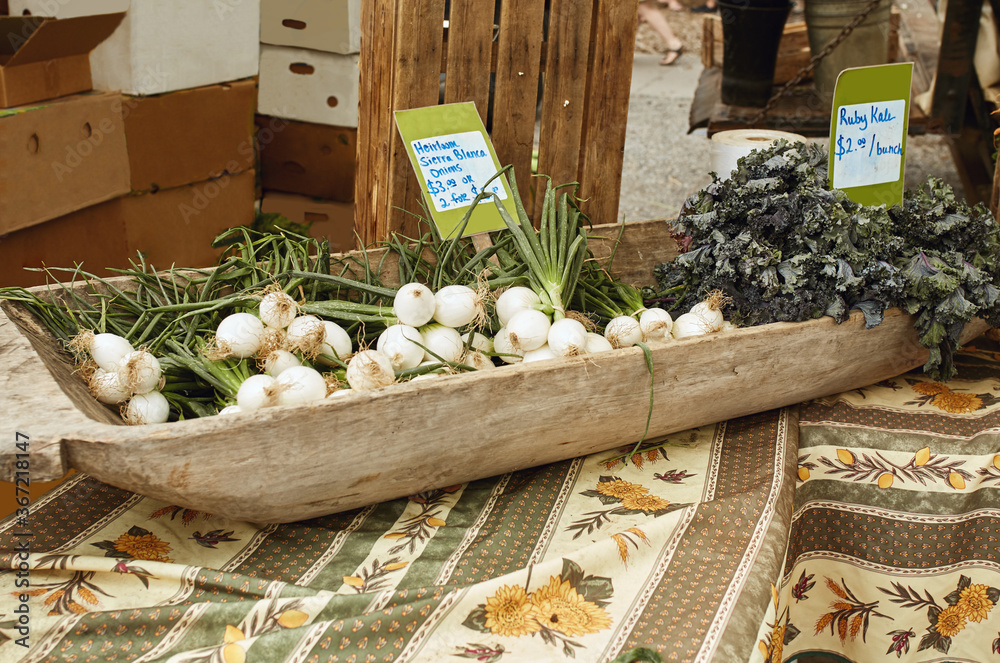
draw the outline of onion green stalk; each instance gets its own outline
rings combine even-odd
[[[512,217],[499,199],[494,198],[494,202],[509,231],[520,258],[528,267],[527,275],[529,284],[552,309],[554,318],[559,319],[565,317],[567,304],[572,300],[582,266],[588,255],[586,230],[580,224],[581,218],[585,218],[576,203],[575,199],[564,193],[558,196],[548,180],[545,190],[539,230],[535,230],[519,196],[513,170],[508,167],[500,173],[508,171],[517,219]]]

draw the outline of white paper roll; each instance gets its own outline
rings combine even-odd
[[[748,155],[754,150],[768,148],[776,139],[783,139],[789,142],[806,141],[803,136],[789,132],[761,129],[740,129],[720,132],[713,134],[710,159],[711,163],[710,170],[716,172],[722,180],[730,178],[732,172],[737,166],[738,159]]]

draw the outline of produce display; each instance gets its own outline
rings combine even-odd
[[[331,257],[324,242],[289,233],[233,229],[215,240],[227,249],[217,268],[158,271],[142,262],[122,272],[128,281],[103,279],[76,269],[49,269],[53,279],[48,298],[21,288],[2,289],[0,297],[21,302],[36,314],[73,355],[77,370],[100,402],[119,408],[126,424],[147,424],[309,403],[449,373],[495,369],[506,364],[549,360],[640,345],[668,342],[674,323],[663,308],[645,308],[639,289],[613,279],[588,248],[588,222],[567,187],[547,187],[539,227],[534,228],[520,201],[511,175],[518,218],[497,205],[508,228],[493,245],[478,251],[468,239],[443,239],[432,230],[419,239],[393,237],[375,265],[366,252]],[[85,298],[63,283],[87,281],[90,294]]]
[[[1000,324],[1000,230],[990,212],[981,204],[973,208],[956,198],[951,188],[935,178],[905,196],[903,206],[861,206],[828,184],[826,151],[816,145],[780,143],[742,159],[732,179],[715,181],[688,199],[676,225],[687,252],[655,269],[661,293],[647,292],[649,298],[676,297],[681,309],[691,308],[715,290],[728,297],[727,314],[736,325],[756,325],[780,321],[801,321],[828,315],[843,322],[853,308],[863,311],[868,328],[879,324],[886,308],[897,307],[915,316],[915,327],[930,356],[924,368],[932,376],[946,380],[954,374],[953,357],[964,324],[976,316],[995,326]]]
[[[46,297],[21,288],[0,289],[0,298],[19,301],[36,314],[73,355],[77,369],[98,401],[119,409],[126,424],[147,424],[305,404],[437,376],[640,346],[652,371],[649,344],[779,321],[801,321],[828,315],[841,322],[859,308],[869,327],[879,324],[887,307],[898,307],[913,315],[921,343],[931,350],[924,370],[947,379],[954,371],[952,357],[964,325],[975,316],[1000,324],[1000,291],[995,281],[1000,263],[1000,230],[984,207],[969,208],[939,181],[933,179],[892,209],[861,206],[827,184],[825,152],[817,146],[781,143],[742,159],[732,179],[716,181],[690,198],[675,225],[674,238],[684,250],[675,261],[656,266],[657,287],[638,288],[614,279],[588,248],[588,222],[570,188],[546,186],[538,229],[529,220],[510,172],[517,218],[495,203],[508,229],[480,250],[468,239],[439,237],[433,226],[419,239],[392,237],[381,251],[332,256],[324,242],[291,233],[233,229],[215,240],[227,248],[217,268],[158,271],[143,261],[122,272],[129,280],[110,281],[76,269],[49,269],[53,282]],[[90,286],[87,298],[63,283],[84,278]]]

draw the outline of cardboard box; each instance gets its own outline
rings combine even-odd
[[[354,225],[354,204],[324,200],[277,192],[265,192],[261,204],[261,213],[278,213],[292,221],[302,224],[309,224],[309,236],[317,238],[326,237],[330,241],[331,252],[344,252],[357,249]]]
[[[121,113],[121,95],[114,93],[90,93],[72,96],[37,106],[0,111],[0,234],[22,229],[122,195],[129,192],[129,170],[125,135]]]
[[[203,267],[215,264],[221,251],[211,248],[211,241],[225,229],[253,223],[255,213],[255,171],[249,170],[239,174],[179,187],[122,199],[126,239],[131,254],[141,250],[146,256],[147,262],[159,269],[166,269],[173,265],[180,267]]]
[[[354,201],[355,176],[357,155],[357,130],[349,127],[338,127],[298,122],[257,115],[257,141],[260,158],[262,188],[341,202]]]
[[[283,0],[261,0],[261,43],[302,48],[345,54],[360,52],[361,19],[361,0],[300,0],[294,3]]]
[[[94,89],[120,90],[126,94],[148,95],[215,84],[255,76],[258,70],[260,17],[260,0],[217,0],[213,2],[202,0],[131,0],[127,14],[118,29],[91,54]],[[26,10],[35,15],[77,16],[106,13],[126,0],[9,0],[11,12],[19,14]]]
[[[123,113],[128,147],[132,191],[171,188],[220,176],[224,173],[235,174],[253,168],[256,159],[253,141],[256,79],[173,92],[151,97],[125,97]]]
[[[260,78],[258,108],[259,114],[306,122],[338,126],[357,127],[359,98],[359,56],[260,44]]]
[[[92,90],[92,81],[89,60],[90,52],[113,33],[124,17],[120,13],[60,20],[35,16],[0,16],[0,107],[7,108]]]
[[[216,262],[221,251],[211,248],[211,241],[221,232],[231,227],[250,224],[254,217],[254,174],[252,170],[238,175],[157,192],[121,197],[24,230],[0,236],[0,286],[17,285],[28,286],[46,283],[44,273],[24,271],[24,267],[72,267],[81,262],[84,270],[102,276],[114,276],[105,268],[126,268],[139,250],[144,252],[148,263],[161,270],[171,266],[198,267],[210,266]]]
[[[106,268],[127,268],[130,255],[125,236],[124,220],[117,211],[121,205],[118,199],[78,211],[63,217],[8,234],[0,236],[0,286],[20,286],[27,287],[47,283],[45,273],[25,271],[25,268],[37,268],[42,266],[71,268],[82,262],[82,269],[104,277],[114,276]],[[52,280],[63,281],[71,279],[69,273],[56,271]]]

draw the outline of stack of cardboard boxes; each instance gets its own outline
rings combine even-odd
[[[261,211],[280,213],[296,222],[309,223],[312,236],[327,236],[334,251],[355,249],[353,210],[358,115],[360,30],[360,0],[261,0],[260,69],[257,133],[263,194]]]
[[[221,230],[252,222],[256,197],[253,136],[259,54],[260,0],[172,0],[8,0],[10,18],[0,18],[1,35],[23,35],[0,42],[0,123],[0,285],[44,283],[44,275],[24,271],[22,267],[67,266],[83,261],[83,269],[104,275],[104,267],[125,267],[139,250],[154,267],[211,265],[218,256],[209,243]]]

